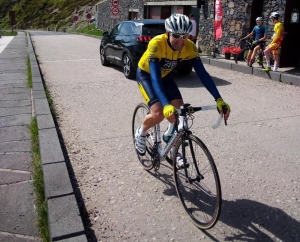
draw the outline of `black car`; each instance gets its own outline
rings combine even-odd
[[[135,78],[136,69],[138,64],[139,60],[146,49],[149,42],[154,36],[165,33],[165,20],[145,19],[143,20],[137,20],[123,21],[118,24],[112,29],[110,33],[106,32],[103,33],[103,37],[101,41],[100,48],[100,56],[101,62],[103,66],[107,66],[113,64],[123,67],[123,71],[126,78],[131,79]],[[192,66],[189,60],[179,62],[176,68],[179,74],[186,75],[190,74],[192,70]]]

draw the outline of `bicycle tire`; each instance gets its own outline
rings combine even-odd
[[[186,162],[190,165],[186,168],[178,169],[175,161],[173,164],[174,176],[176,191],[183,207],[193,223],[200,229],[204,230],[212,228],[218,220],[220,215],[222,198],[220,181],[217,169],[214,160],[206,146],[200,139],[193,135],[190,135],[185,138],[184,145]],[[204,178],[199,181],[195,181],[192,183],[188,182],[185,173],[185,169],[186,169],[189,177],[195,178],[197,174],[196,168],[198,168],[201,174]],[[180,140],[177,144],[172,159],[174,160],[176,156],[175,156],[182,148],[182,141]]]
[[[248,59],[247,55],[248,56],[249,49],[245,49],[247,50],[244,50],[243,54],[244,53],[243,55],[245,62],[249,62],[248,61],[247,57]]]
[[[146,104],[142,103],[141,103],[136,106],[136,107],[133,113],[132,124],[132,132],[134,148],[135,151],[141,164],[145,170],[150,170],[154,167],[153,163],[153,159],[152,155],[153,151],[153,143],[150,136],[151,134],[156,135],[156,130],[155,126],[149,130],[148,131],[146,143],[146,154],[143,156],[139,155],[135,148],[135,133],[137,129],[142,123],[146,115],[150,113],[150,109],[149,108]]]

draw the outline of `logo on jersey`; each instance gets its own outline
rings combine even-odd
[[[152,44],[151,43],[148,47],[148,49],[152,52],[156,52],[157,50],[157,46]]]
[[[176,67],[178,62],[179,61],[175,60],[163,59],[162,62],[162,68],[165,69],[171,70],[172,69]]]

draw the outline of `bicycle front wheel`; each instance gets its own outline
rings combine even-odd
[[[151,170],[153,167],[153,162],[154,142],[156,133],[155,130],[155,126],[148,130],[148,132],[146,138],[146,154],[143,156],[139,155],[135,148],[135,135],[136,131],[142,124],[146,115],[150,113],[150,109],[149,108],[146,104],[142,103],[141,103],[139,104],[138,104],[134,111],[132,121],[132,132],[133,138],[134,148],[137,154],[139,160],[145,170]]]
[[[206,146],[200,139],[193,135],[190,135],[185,138],[183,148],[182,145],[182,141],[180,140],[177,145],[173,154],[175,156],[178,152],[185,155],[184,159],[186,159],[187,164],[184,168],[178,169],[175,161],[174,163],[174,179],[177,193],[185,210],[194,224],[201,229],[208,229],[214,226],[219,217],[221,208],[221,187],[219,177],[216,166],[212,157]]]

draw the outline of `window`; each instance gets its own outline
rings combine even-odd
[[[115,36],[119,33],[120,25],[119,23],[118,25],[117,25],[111,30],[110,35],[111,36]]]
[[[123,23],[123,24],[120,31],[120,35],[127,35],[132,34],[133,30],[132,28],[132,24],[130,23],[126,23],[127,22]]]
[[[165,25],[163,24],[148,24],[143,26],[142,34],[145,35],[157,35],[162,34],[166,32],[165,29]]]

